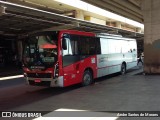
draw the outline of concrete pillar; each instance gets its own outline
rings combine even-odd
[[[160,0],[143,0],[142,3],[142,8],[144,19],[144,27],[145,25],[144,34],[144,72],[149,74],[160,73]]]
[[[76,10],[76,16],[74,16],[78,19],[84,20],[84,14],[82,10]]]

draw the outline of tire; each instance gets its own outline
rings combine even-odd
[[[88,70],[86,70],[83,75],[82,82],[82,86],[86,86],[90,85],[93,81],[93,77],[91,72]]]
[[[122,62],[121,69],[121,74],[124,75],[126,74],[126,65],[123,63]]]

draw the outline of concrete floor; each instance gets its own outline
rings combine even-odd
[[[95,84],[86,87],[82,87],[78,85],[73,86],[65,88],[46,88],[40,87],[26,86],[24,82],[20,82],[19,84],[15,85],[8,86],[1,88],[0,93],[0,111],[8,110],[17,111],[53,111],[64,108],[67,109],[88,110],[91,111],[112,111],[113,113],[117,111],[160,111],[160,93],[159,95],[160,89],[160,77],[157,75],[149,75],[145,76],[141,74],[139,75],[135,75],[142,72],[142,70],[140,67],[136,67],[128,72],[127,74],[123,76],[118,74],[112,75],[97,79]],[[22,78],[12,80],[13,83],[20,80],[24,81],[24,79]],[[1,84],[1,80],[0,85],[6,86],[5,84]],[[124,118],[127,119],[129,118]]]

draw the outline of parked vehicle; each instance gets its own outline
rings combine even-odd
[[[135,39],[125,38],[121,36],[104,34],[97,34],[88,32],[84,32],[71,30],[61,30],[63,31],[47,32],[43,32],[34,34],[29,36],[29,38],[25,41],[24,45],[23,62],[24,66],[23,68],[25,77],[29,85],[45,85],[53,87],[64,87],[79,83],[85,86],[91,84],[95,78],[101,77],[112,73],[121,72],[121,74],[125,74],[127,70],[137,65],[137,47]]]

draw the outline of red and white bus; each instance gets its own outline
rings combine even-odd
[[[128,38],[124,38],[121,36],[101,34],[98,35],[94,33],[77,31],[73,30],[64,30],[60,31],[50,31],[42,32],[30,35],[25,41],[24,44],[23,61],[23,65],[24,75],[29,85],[43,85],[53,87],[64,87],[80,83],[85,86],[91,84],[95,78],[101,77],[110,74],[118,72],[125,74],[128,69],[133,67],[137,65],[137,47],[135,39]]]

